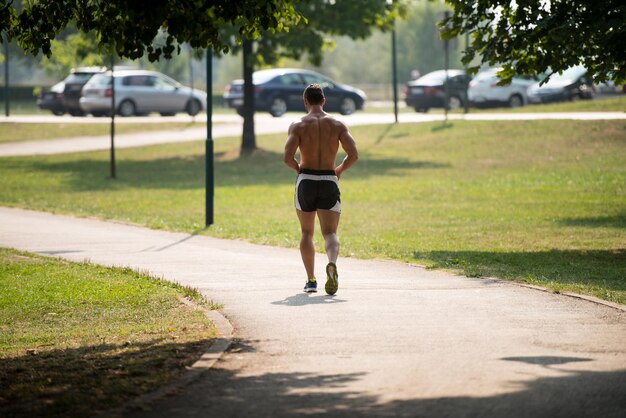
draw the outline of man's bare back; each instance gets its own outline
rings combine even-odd
[[[299,139],[299,145],[301,156],[300,165],[300,169],[335,170],[336,158],[339,145],[339,138],[342,133],[347,130],[345,125],[324,113],[322,114],[312,114],[304,116],[299,122],[294,123],[293,128],[294,133]]]
[[[320,109],[313,109],[298,122],[294,122],[290,127],[285,148],[285,163],[298,172],[302,169],[325,170],[334,170],[338,176],[356,161],[357,155],[355,142],[345,125]],[[341,165],[335,168],[337,154],[340,142],[347,155]],[[295,161],[295,154],[298,148],[300,149],[300,162]]]

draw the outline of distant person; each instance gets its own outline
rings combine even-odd
[[[301,227],[300,252],[307,276],[304,292],[317,292],[317,283],[314,272],[315,250],[313,239],[315,224],[315,217],[317,213],[324,241],[326,253],[329,261],[326,267],[327,280],[325,286],[326,293],[333,295],[338,291],[338,276],[336,263],[339,250],[339,241],[336,233],[340,216],[340,193],[338,181],[344,171],[350,168],[358,160],[358,153],[355,142],[345,125],[327,114],[323,109],[326,100],[320,84],[310,84],[304,91],[303,98],[307,114],[289,127],[284,153],[284,163],[298,173],[294,198],[296,211]],[[347,154],[340,165],[335,167],[339,144]],[[294,157],[298,149],[300,150],[300,162]]]
[[[421,75],[419,71],[420,70],[415,69],[411,71],[410,76],[411,80],[413,81],[418,79]]]

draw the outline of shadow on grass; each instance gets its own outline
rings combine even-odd
[[[453,128],[454,126],[455,125],[451,122],[444,121],[441,125],[434,126],[431,130],[431,132],[435,133],[437,132],[442,131]]]
[[[74,190],[114,190],[126,187],[180,189],[204,189],[205,167],[204,155],[175,157],[147,160],[118,159],[116,168],[117,180],[109,179],[109,161],[90,159],[52,162],[46,159],[13,159],[3,163],[4,169],[21,171],[27,173],[52,173],[56,175],[62,175]],[[262,184],[294,184],[294,173],[284,165],[281,153],[267,151],[259,149],[249,156],[232,156],[227,153],[217,153],[214,158],[215,182],[216,186],[244,186]],[[376,175],[391,174],[398,170],[444,168],[449,165],[423,161],[414,161],[396,158],[384,159],[373,159],[363,156],[355,170],[359,170],[358,177],[365,178]]]
[[[175,343],[156,340],[148,342],[124,345],[106,344],[70,349],[43,350],[36,354],[0,359],[0,416],[6,417],[31,416],[86,417],[122,404],[141,394],[155,390],[164,383],[182,374],[210,345],[211,340],[201,340],[190,343]]]
[[[305,372],[250,374],[249,369],[240,372],[217,367],[205,374],[199,381],[187,388],[184,395],[164,399],[150,406],[150,410],[134,411],[125,417],[149,417],[198,416],[219,418],[252,416],[281,418],[306,416],[325,417],[454,417],[619,417],[626,409],[626,398],[622,395],[626,382],[626,370],[598,372],[592,371],[559,372],[558,376],[516,377],[502,384],[509,389],[507,393],[481,397],[467,396],[425,397],[394,400],[383,399],[374,394],[353,389],[352,383],[358,384],[366,376],[366,372],[343,373]],[[526,367],[530,376],[536,376],[540,366],[530,365]],[[498,382],[497,376],[485,376],[483,378]],[[441,366],[443,374],[446,367],[444,362]],[[323,362],[318,366],[323,370]],[[385,393],[393,397],[394,393]]]
[[[384,128],[384,129],[381,133],[377,138],[375,142],[375,145],[379,145],[389,134],[395,125],[396,124],[387,124]]]
[[[542,284],[596,286],[604,287],[609,291],[626,292],[626,249],[621,248],[613,250],[559,250],[528,252],[437,251],[425,252],[414,252],[413,256],[417,259],[429,260],[433,262],[432,268],[457,269],[465,275],[471,277],[479,277],[486,276],[528,281],[535,284]],[[623,293],[622,298],[626,297]]]
[[[559,223],[564,226],[592,227],[592,228],[603,227],[613,228],[626,229],[626,212],[621,214],[613,216],[592,217],[580,218],[568,218],[560,220]]]

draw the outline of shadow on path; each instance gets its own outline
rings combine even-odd
[[[494,417],[502,418],[579,417],[623,417],[626,412],[626,399],[623,395],[626,384],[626,370],[607,372],[567,372],[557,377],[541,377],[525,382],[510,382],[512,393],[481,397],[466,396],[397,400],[386,402],[374,395],[362,393],[349,389],[351,384],[360,380],[366,373],[329,374],[321,373],[269,373],[252,376],[221,368],[210,371],[182,395],[163,400],[143,411],[132,411],[125,416],[132,417],[236,417],[251,416],[280,418],[301,416],[330,417]]]
[[[333,296],[324,294],[308,294],[303,292],[292,296],[287,297],[282,300],[272,302],[273,305],[292,306],[301,306],[315,304],[330,304],[346,302],[346,300],[338,298],[337,296]]]
[[[571,363],[576,362],[586,362],[593,361],[593,359],[587,358],[568,357],[552,356],[531,356],[529,357],[510,357],[502,358],[501,360],[511,361],[544,366],[547,367],[554,365],[559,365]]]
[[[367,371],[347,373],[324,373],[324,363],[319,364],[320,372],[279,372],[254,375],[224,368],[227,363],[221,362],[178,393],[147,405],[147,409],[125,411],[127,417],[207,417],[220,418],[244,416],[273,417],[323,416],[328,417],[524,417],[534,418],[549,417],[623,417],[626,412],[626,369],[604,372],[550,370],[561,375],[521,381],[534,373],[532,368],[587,362],[589,358],[547,356],[514,356],[500,359],[530,364],[528,372],[520,376],[520,380],[506,383],[511,393],[482,397],[459,396],[430,398],[419,398],[385,401],[375,395],[353,389],[353,385],[367,376]],[[193,344],[178,344],[153,341],[133,345],[130,350],[120,353],[121,345],[105,344],[77,349],[52,350],[39,354],[0,359],[0,415],[4,417],[40,416],[47,417],[91,417],[99,412],[106,416],[105,408],[114,407],[154,387],[166,361],[181,361],[181,352],[205,347],[208,341],[200,341]],[[228,355],[241,356],[256,355],[255,341],[235,340]],[[312,300],[322,300],[325,296],[303,297]],[[136,377],[144,377],[141,384]]]

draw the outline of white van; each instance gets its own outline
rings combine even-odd
[[[502,68],[490,68],[477,74],[469,84],[468,95],[471,105],[479,107],[496,106],[521,107],[528,103],[528,88],[538,81],[532,78],[514,77],[509,85],[502,86],[496,85],[500,80],[497,73]]]

